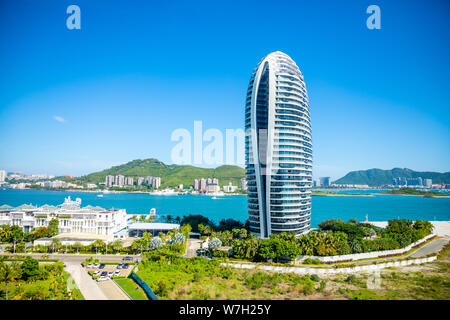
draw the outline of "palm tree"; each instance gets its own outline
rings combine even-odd
[[[73,246],[73,249],[77,250],[77,253],[79,253],[80,248],[81,250],[82,244],[78,241],[77,241],[73,244],[72,248]]]
[[[0,281],[5,283],[6,299],[7,301],[8,299],[8,284],[9,282],[13,282],[18,278],[20,277],[20,268],[17,262],[14,262],[10,264],[7,264],[3,262],[0,265]]]
[[[150,239],[151,241],[152,235],[150,233],[146,232],[144,232],[141,239],[143,239],[141,240],[145,242],[143,243],[146,243],[147,250],[148,250],[148,246]]]
[[[53,238],[51,241],[51,242],[53,249],[53,254],[55,250],[55,246],[57,250],[61,244],[61,239],[57,238]]]
[[[137,222],[138,220],[138,219],[137,215],[133,215],[131,219],[133,222]]]
[[[92,246],[96,248],[96,254],[98,254],[98,248],[100,248],[100,252],[105,246],[105,242],[101,240],[98,239],[96,240],[92,243]]]
[[[0,230],[0,239],[7,241],[12,236],[12,232],[9,227],[10,226],[4,225]]]
[[[111,245],[112,248],[116,253],[119,252],[123,245],[123,242],[120,240],[115,240]]]

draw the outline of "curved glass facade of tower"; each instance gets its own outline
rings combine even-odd
[[[278,51],[269,54],[260,61],[251,76],[246,98],[245,115],[245,127],[246,131],[245,142],[246,171],[248,190],[248,206],[250,231],[263,238],[268,237],[271,233],[294,232],[298,234],[308,232],[310,227],[312,174],[312,139],[309,106],[306,88],[302,73],[292,59],[284,53]]]

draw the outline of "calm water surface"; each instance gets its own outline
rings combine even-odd
[[[247,197],[243,195],[218,197],[214,200],[211,196],[195,195],[185,195],[163,196],[143,194],[106,194],[102,197],[97,197],[97,193],[72,192],[58,191],[0,189],[0,205],[5,204],[13,206],[18,206],[25,203],[40,206],[45,204],[54,205],[61,204],[68,195],[73,199],[77,197],[82,198],[82,206],[91,205],[106,208],[125,208],[130,214],[147,214],[151,208],[156,208],[157,214],[162,215],[182,216],[190,214],[200,214],[206,216],[216,222],[224,218],[233,218],[244,222],[247,218]],[[377,195],[370,197],[353,197],[349,196],[341,197],[312,196],[312,226],[316,227],[319,222],[332,218],[364,220],[366,213],[371,221],[384,221],[394,218],[434,220],[450,220],[450,199],[394,195]]]

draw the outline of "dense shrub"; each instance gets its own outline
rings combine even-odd
[[[208,243],[208,248],[210,251],[214,251],[219,249],[222,246],[222,242],[217,238],[212,238]]]
[[[149,243],[149,247],[151,250],[155,250],[161,248],[163,246],[162,239],[160,237],[156,236],[151,239]]]
[[[310,277],[311,280],[316,282],[320,282],[320,277],[316,274],[312,274]]]
[[[221,250],[217,250],[212,253],[213,258],[214,257],[219,258],[228,258],[229,256],[229,255],[228,251]]]
[[[182,233],[177,233],[173,238],[173,242],[171,243],[175,244],[179,244],[178,245],[184,244],[186,238],[185,237]]]

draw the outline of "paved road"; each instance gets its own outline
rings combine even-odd
[[[108,300],[107,296],[104,293],[98,286],[96,281],[92,279],[92,278],[84,269],[79,263],[75,262],[66,262],[66,269],[71,275],[75,282],[77,286],[80,290],[86,300]]]
[[[124,256],[122,255],[76,255],[54,254],[48,255],[49,259],[57,259],[66,265],[65,269],[70,273],[77,286],[80,290],[86,300],[129,300],[129,297],[111,280],[100,282],[93,280],[92,278],[81,265],[82,261],[89,257],[97,258],[102,262],[121,262]],[[42,254],[26,254],[26,256],[30,256],[37,259],[42,257]],[[134,262],[138,257],[140,261],[140,256],[133,256]],[[25,254],[15,254],[15,256],[23,256]],[[14,256],[13,254],[6,254],[9,256]]]
[[[384,258],[381,258],[374,260],[351,261],[344,264],[367,265],[372,264],[373,261],[382,262],[386,262],[393,261],[406,258],[406,257],[417,258],[424,257],[429,254],[433,253],[437,253],[450,241],[450,237],[440,237],[432,240],[428,243],[422,247],[411,253],[405,256],[400,256]]]
[[[423,257],[429,254],[438,252],[450,241],[450,237],[444,237],[442,238],[436,238],[422,247],[418,249],[409,255],[408,254],[409,257],[418,258]]]
[[[49,254],[48,257],[50,259],[57,259],[63,262],[69,262],[76,263],[76,262],[80,263],[89,257],[94,257],[92,258],[97,259],[102,262],[121,262],[124,256],[125,255],[105,255],[85,254],[81,255],[73,254]],[[38,259],[42,258],[42,254],[26,254],[26,256],[30,256],[34,258]],[[134,262],[137,258],[141,261],[141,257],[136,255],[131,255]],[[17,253],[16,256],[24,256],[24,253]],[[13,254],[4,254],[2,255],[14,256]]]
[[[197,255],[197,249],[199,249],[201,245],[202,241],[198,239],[188,239],[187,242],[187,248],[186,253],[184,256],[185,258],[189,258],[196,257]]]
[[[98,286],[103,292],[109,301],[110,300],[131,300],[114,281],[110,279],[106,281],[98,282]]]

